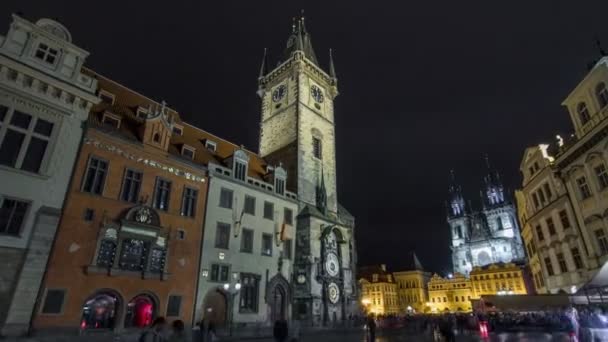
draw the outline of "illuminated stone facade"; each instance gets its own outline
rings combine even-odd
[[[428,309],[424,311],[428,312],[436,313],[451,312],[470,312],[472,308],[471,300],[473,296],[471,281],[462,274],[456,272],[453,276],[444,278],[436,274],[433,275],[428,284],[428,292],[429,302],[427,302]]]
[[[471,271],[470,276],[471,285],[473,294],[472,298],[475,299],[479,298],[483,295],[518,295],[527,294],[526,284],[522,268],[514,264],[510,263],[508,264],[494,264],[483,267],[476,267]]]
[[[382,315],[397,314],[401,312],[401,308],[399,300],[398,286],[392,274],[387,272],[385,264],[377,266],[372,266],[364,267],[359,269],[359,282],[361,289],[361,302],[366,313],[377,315]]]
[[[452,242],[452,258],[454,272],[466,275],[475,267],[488,265],[493,263],[519,261],[524,260],[525,256],[514,206],[505,192],[499,176],[497,172],[492,172],[488,163],[488,174],[484,179],[485,187],[481,194],[482,210],[478,211],[473,211],[465,200],[461,187],[456,182],[452,172],[452,181],[449,188],[449,195],[447,221],[451,230]]]
[[[574,136],[565,140],[558,136],[556,144],[533,146],[525,151],[520,170],[523,176],[521,207],[525,207],[528,229],[524,232],[528,253],[536,257],[531,260],[530,266],[534,274],[536,290],[541,293],[574,292],[589,280],[608,259],[608,165],[608,119],[608,56],[601,57],[562,103],[569,113],[574,129]]]
[[[424,271],[423,267],[415,253],[410,253],[412,254],[408,257],[410,265],[407,266],[404,271],[394,272],[393,275],[394,280],[397,284],[397,288],[399,301],[399,310],[401,313],[424,312],[426,308],[426,302],[428,301],[427,284],[431,277],[431,273]]]

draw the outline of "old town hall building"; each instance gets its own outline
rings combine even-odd
[[[453,172],[449,188],[449,198],[447,220],[451,230],[452,242],[453,272],[468,275],[476,267],[480,267],[500,262],[506,263],[523,260],[525,257],[518,224],[515,207],[505,190],[497,172],[492,172],[488,163],[488,173],[484,180],[484,186],[481,194],[482,210],[476,212],[471,208],[470,201],[466,203],[461,186],[457,184]]]
[[[306,28],[303,17],[294,23],[283,57],[276,68],[268,69],[265,55],[260,72],[258,94],[262,101],[260,155],[272,164],[282,163],[289,175],[287,188],[297,193],[299,201],[299,209],[296,226],[296,248],[293,281],[293,296],[294,318],[314,324],[324,324],[345,318],[357,303],[354,276],[356,261],[354,237],[354,218],[338,203],[336,181],[335,125],[333,100],[338,94],[337,79],[330,50],[328,73],[321,68],[312,46],[311,37]]]

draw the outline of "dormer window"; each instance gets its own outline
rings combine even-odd
[[[102,120],[103,125],[109,127],[116,129],[120,128],[121,121],[121,117],[108,113],[104,113]]]
[[[605,108],[608,104],[608,90],[606,87],[605,83],[601,82],[603,83],[598,84],[596,88],[596,94],[600,108]]]
[[[46,44],[44,43],[39,43],[35,53],[34,56],[35,57],[40,60],[48,64],[53,65],[55,64],[58,56],[59,52],[58,50],[50,47]]]
[[[586,103],[582,102],[577,105],[577,111],[581,124],[584,125],[590,120],[590,116]]]
[[[195,152],[195,148],[191,147],[187,145],[183,145],[182,148],[182,155],[187,158],[190,159],[194,159]]]
[[[160,135],[159,133],[155,133],[153,136],[153,141],[156,143],[160,143]]]
[[[138,118],[142,119],[146,119],[147,118],[148,110],[146,108],[140,107],[139,107],[136,114]]]
[[[244,150],[239,149],[234,152],[233,159],[233,174],[235,178],[245,182],[247,175],[247,170],[249,158],[248,154]]]
[[[275,189],[276,193],[280,195],[284,195],[285,189],[285,180],[283,179],[277,178],[275,181]]]
[[[104,90],[101,90],[99,93],[99,98],[100,98],[102,102],[112,105],[114,104],[115,99],[115,95],[111,93]]]
[[[205,147],[209,150],[215,153],[217,149],[217,145],[214,141],[208,140],[206,140],[205,143]]]
[[[182,127],[178,125],[174,125],[172,129],[173,134],[181,136],[183,135],[183,127]]]

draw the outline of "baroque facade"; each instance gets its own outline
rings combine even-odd
[[[96,80],[80,72],[88,53],[72,43],[70,32],[58,22],[48,19],[41,19],[34,23],[13,14],[9,32],[4,36],[0,36],[0,257],[4,269],[0,277],[0,335],[11,335],[22,334],[28,330],[40,285],[56,231],[82,134],[82,126],[92,105],[100,101],[95,97]]]
[[[398,314],[400,311],[400,303],[397,283],[391,273],[387,271],[385,264],[381,265],[362,267],[358,271],[359,283],[361,290],[361,300],[364,309],[367,314],[380,315]]]
[[[526,149],[520,168],[524,178],[520,205],[525,208],[529,233],[524,235],[529,253],[538,257],[533,260],[531,267],[536,274],[535,287],[539,293],[576,292],[608,261],[608,165],[606,150],[608,142],[608,56],[602,56],[590,69],[588,73],[570,93],[562,103],[568,112],[574,128],[574,134],[565,140],[558,135],[556,144],[543,144]]]
[[[451,244],[453,267],[455,273],[468,275],[473,268],[501,262],[505,263],[524,260],[525,256],[522,243],[514,204],[510,201],[509,196],[505,191],[503,185],[497,172],[492,172],[486,159],[488,173],[484,180],[484,187],[481,193],[482,210],[474,211],[471,207],[470,202],[466,202],[462,189],[456,182],[453,171],[451,178],[451,183],[449,187],[449,195],[447,219],[451,232],[452,240]]]
[[[321,68],[312,45],[311,36],[306,27],[304,17],[295,21],[283,55],[275,69],[269,69],[265,55],[260,72],[258,93],[262,103],[260,142],[260,155],[272,164],[282,165],[290,176],[286,188],[297,193],[299,205],[296,223],[296,248],[293,273],[293,294],[294,318],[311,324],[318,325],[345,319],[358,306],[355,275],[356,255],[354,236],[354,218],[339,204],[337,196],[334,106],[333,102],[338,93],[338,82],[330,52],[330,60],[328,72]]]

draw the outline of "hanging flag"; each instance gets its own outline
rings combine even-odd
[[[239,217],[237,214],[238,210],[237,208],[238,204],[237,198],[236,197],[234,198],[233,213],[234,237],[236,238],[239,236],[241,229],[242,221],[244,214],[244,204]]]
[[[287,223],[283,222],[281,228],[280,235],[280,239],[281,241],[285,241],[286,239],[286,224]]]

